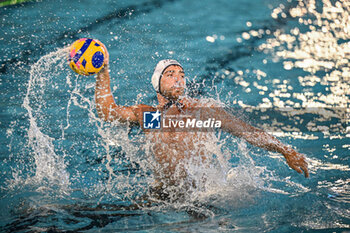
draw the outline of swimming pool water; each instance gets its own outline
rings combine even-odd
[[[84,231],[99,232],[121,231],[182,232],[348,232],[350,227],[349,133],[348,129],[349,85],[350,72],[348,65],[350,29],[348,31],[350,8],[348,1],[293,1],[262,0],[212,1],[157,0],[153,1],[49,1],[32,2],[0,8],[0,44],[2,55],[0,59],[1,119],[1,169],[0,182],[1,231],[8,232]],[[129,129],[118,124],[104,123],[97,118],[94,102],[94,77],[78,77],[69,68],[65,59],[65,47],[81,37],[97,38],[107,46],[110,56],[111,84],[116,102],[122,105],[141,103],[156,105],[156,98],[150,80],[155,65],[161,59],[174,58],[182,64],[188,78],[188,95],[197,98],[213,98],[250,123],[263,128],[307,156],[311,177],[306,179],[288,167],[281,155],[256,148],[226,133],[217,133],[208,144],[208,153],[216,162],[210,169],[190,164],[188,168],[195,175],[205,173],[209,176],[205,189],[192,190],[185,200],[172,203],[162,202],[151,205],[139,205],[154,179],[150,167],[153,160],[147,149],[148,143],[137,127]],[[288,107],[298,110],[296,114],[289,115],[283,112]]]

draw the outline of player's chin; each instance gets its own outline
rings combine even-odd
[[[172,91],[173,97],[178,98],[184,94],[184,89],[182,88],[174,88],[173,93]]]

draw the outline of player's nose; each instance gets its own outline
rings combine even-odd
[[[176,81],[180,81],[184,78],[182,78],[182,74],[180,73],[176,73],[174,76],[174,77]]]

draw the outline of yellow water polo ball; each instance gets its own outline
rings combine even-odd
[[[106,52],[101,42],[90,38],[83,38],[76,41],[71,45],[70,50],[68,61],[70,66],[72,70],[79,74],[88,76],[93,75],[99,72],[102,68],[104,64],[104,59],[106,55]]]

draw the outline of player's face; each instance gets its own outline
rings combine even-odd
[[[165,69],[162,76],[160,85],[161,89],[161,93],[167,97],[173,99],[178,99],[182,94],[183,96],[185,85],[185,74],[183,70],[180,66],[175,65],[171,65]]]

